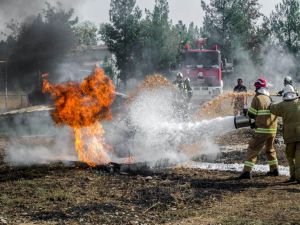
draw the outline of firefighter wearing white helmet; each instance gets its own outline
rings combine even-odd
[[[284,79],[284,85],[290,84],[291,86],[293,82],[293,81],[291,77],[290,76],[286,76]]]
[[[294,86],[293,85],[293,81],[292,77],[288,76],[287,75],[284,79],[284,87],[294,88],[293,89],[294,91],[297,96],[298,96],[298,92]],[[278,92],[279,97],[280,96],[283,96],[284,90],[284,89]]]
[[[297,94],[293,86],[289,84],[288,84],[284,87],[283,92],[283,100],[286,101],[293,100],[297,98],[298,98]]]
[[[271,103],[271,99],[269,96],[269,92],[267,88],[267,80],[260,78],[254,83],[256,94],[253,98],[250,108],[248,110],[248,115],[250,118],[255,119],[255,132],[254,136],[249,143],[247,150],[246,157],[244,164],[244,168],[242,173],[239,177],[239,179],[251,179],[251,172],[256,162],[259,153],[265,146],[265,151],[269,166],[270,170],[267,174],[269,176],[279,176],[278,167],[278,163],[275,149],[274,148],[274,142],[277,129],[277,117],[270,112],[269,107]]]
[[[180,72],[178,72],[176,76],[176,80],[172,83],[177,86],[180,92],[181,97],[188,102],[189,102],[192,96],[192,89],[190,83],[190,79],[188,78],[184,78],[182,73]]]
[[[283,136],[286,146],[286,154],[287,160],[289,164],[290,173],[290,177],[287,182],[296,182],[300,183],[300,102],[298,97],[296,93],[292,87],[287,85],[283,91],[283,101],[279,103],[275,104],[271,104],[270,111],[274,114],[283,118]]]

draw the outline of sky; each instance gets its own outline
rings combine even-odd
[[[196,25],[200,25],[200,21],[202,20],[202,16],[203,12],[202,12],[200,0],[173,0],[168,0],[169,4],[170,12],[170,17],[175,24],[180,20],[188,24],[192,21],[194,21]],[[99,4],[99,0],[89,0],[89,4],[87,4],[80,8],[76,9],[80,18],[84,20],[94,20],[108,21],[109,17],[108,13],[110,2],[110,0],[101,0],[102,4]],[[146,8],[149,9],[153,9],[155,0],[136,0],[138,6],[143,10]],[[190,3],[186,4],[187,1]]]
[[[170,13],[170,17],[175,24],[180,20],[187,24],[193,22],[200,27],[203,21],[203,17],[204,13],[201,7],[201,0],[168,0],[169,4]],[[110,2],[110,0],[87,0],[86,3],[77,8],[75,8],[78,15],[82,20],[86,20],[107,22],[109,18],[108,13]],[[281,0],[259,0],[259,3],[262,5],[261,12],[268,16],[275,7]],[[142,9],[152,9],[154,5],[155,0],[136,0],[138,6]],[[205,1],[208,2],[208,0]]]
[[[38,14],[45,5],[45,1],[55,4],[58,0],[0,0],[0,33],[5,30],[5,24],[13,19],[20,21],[33,14]],[[110,0],[60,0],[66,9],[71,7],[75,9],[75,13],[81,21],[85,20],[89,20],[97,24],[109,21],[109,14]],[[186,25],[193,21],[196,25],[201,26],[203,19],[204,12],[201,8],[201,0],[168,0],[170,12],[169,16],[175,24],[181,19]],[[259,0],[259,3],[262,5],[261,12],[267,16],[281,0]],[[146,8],[152,10],[154,5],[155,0],[136,0],[138,6],[143,10]]]

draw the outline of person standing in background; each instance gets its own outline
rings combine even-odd
[[[234,117],[235,116],[239,114],[241,115],[243,114],[243,110],[246,105],[247,107],[247,98],[246,94],[244,95],[242,94],[247,92],[247,90],[246,86],[243,85],[243,80],[240,78],[238,78],[237,81],[237,85],[234,87],[233,92],[238,94],[238,95],[233,97],[231,103],[231,105],[234,105],[233,109],[234,113]]]

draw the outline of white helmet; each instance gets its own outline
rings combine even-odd
[[[298,98],[298,97],[295,91],[293,86],[289,84],[288,84],[284,87],[283,92],[283,100],[286,101],[293,100],[297,98]]]
[[[284,79],[284,85],[292,85],[293,82],[292,77],[288,76],[287,75]]]
[[[187,77],[183,80],[186,82],[190,82],[190,78],[188,77]]]
[[[183,74],[180,72],[178,72],[176,77],[179,78],[183,79]]]

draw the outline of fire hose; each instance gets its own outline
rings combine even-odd
[[[245,109],[244,110],[242,115],[235,116],[234,119],[234,124],[236,129],[242,128],[245,127],[250,127],[252,129],[256,128],[255,127],[255,120],[249,117],[248,116],[247,111],[249,110]],[[274,144],[278,144],[276,145],[281,146],[284,142],[284,141],[281,136],[276,136],[275,141],[274,139]]]

